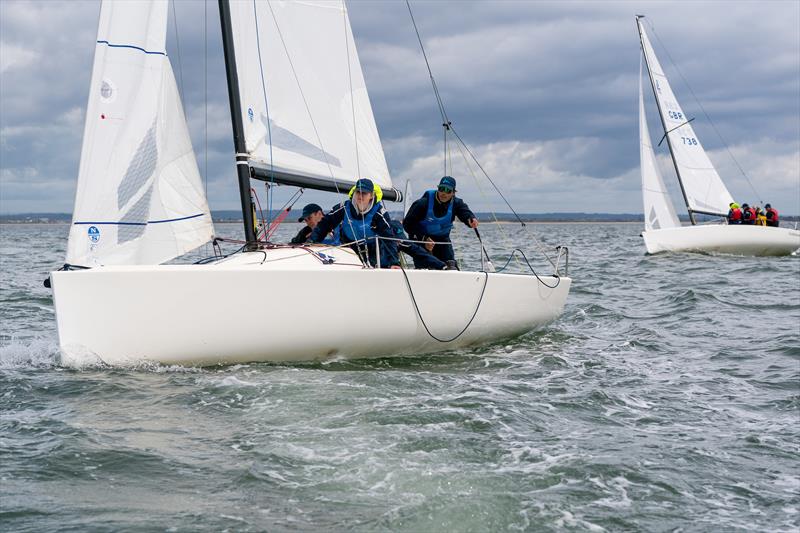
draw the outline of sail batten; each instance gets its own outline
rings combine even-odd
[[[158,264],[179,256],[209,241],[213,233],[213,227],[172,68],[165,52],[168,3],[156,0],[135,2],[102,2],[101,7],[75,203],[66,258],[66,263],[86,266],[111,265]]]
[[[248,155],[255,165],[288,175],[320,180],[323,185],[344,192],[360,177],[368,177],[384,189],[391,189],[392,185],[344,3],[315,0],[296,2],[274,0],[247,2],[229,2],[239,76],[239,93]]]
[[[684,113],[675,96],[668,80],[653,49],[641,20],[638,20],[642,47],[651,80],[656,102],[662,118],[665,134],[669,140],[668,144],[685,197],[688,209],[695,212],[709,212],[722,215],[727,214],[728,206],[734,200],[709,158],[698,138],[689,119]]]

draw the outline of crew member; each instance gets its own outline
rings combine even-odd
[[[729,203],[729,211],[727,216],[728,224],[742,224],[742,211],[739,205],[734,202]]]
[[[448,268],[457,268],[453,249],[450,237],[450,232],[456,217],[470,228],[477,228],[478,220],[465,202],[455,196],[456,190],[456,180],[450,176],[445,176],[440,180],[437,190],[429,190],[419,199],[412,204],[403,222],[403,226],[411,238],[418,241],[426,241],[425,248],[431,251],[433,255],[448,264]]]
[[[746,203],[742,204],[742,224],[747,225],[755,225],[755,210]]]
[[[306,242],[314,229],[322,219],[324,215],[323,209],[318,204],[310,203],[303,207],[302,215],[298,220],[298,222],[305,222],[306,225],[300,229],[296,236],[289,242],[292,244],[301,244]]]
[[[766,215],[766,225],[770,227],[779,227],[779,216],[778,211],[771,207],[771,204],[767,203],[765,206]]]
[[[376,241],[376,237],[392,238],[391,218],[381,202],[382,192],[370,179],[360,178],[351,190],[349,199],[337,205],[321,219],[312,232],[309,238],[311,242],[321,242],[327,234],[338,227],[342,245],[352,243],[351,247],[358,253],[364,263],[373,266],[377,266]],[[390,248],[381,255],[381,268],[400,268],[397,253]],[[385,246],[382,240],[380,246]]]
[[[756,206],[755,209],[755,224],[759,226],[766,226],[766,217],[764,212],[761,208],[760,206]]]

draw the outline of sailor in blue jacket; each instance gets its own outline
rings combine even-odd
[[[441,260],[446,262],[454,260],[454,253],[450,238],[450,232],[456,217],[470,228],[477,228],[478,220],[465,202],[455,196],[456,188],[456,180],[449,176],[444,176],[440,181],[437,190],[429,190],[419,199],[413,203],[403,221],[403,225],[406,231],[413,240],[431,242],[424,246]]]
[[[350,199],[336,205],[324,216],[311,233],[309,240],[315,243],[321,242],[328,234],[338,226],[341,244],[353,243],[352,247],[359,255],[364,262],[372,266],[376,266],[376,236],[390,238],[395,237],[391,228],[391,220],[378,195],[382,195],[380,188],[376,188],[370,179],[360,178],[350,192]],[[381,268],[399,268],[399,259],[395,247],[385,244],[393,241],[381,241],[380,245],[383,250],[381,261]]]

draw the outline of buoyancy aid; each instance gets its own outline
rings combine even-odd
[[[755,209],[751,207],[746,207],[748,208],[743,209],[743,224],[751,224],[749,225],[755,224],[756,216]]]
[[[742,210],[738,207],[730,210],[728,215],[728,219],[729,223],[740,224],[742,220]]]
[[[766,209],[766,218],[768,226],[778,226],[779,220],[779,216],[778,211],[771,207]]]
[[[453,226],[453,207],[454,201],[452,198],[448,203],[447,211],[443,217],[435,217],[434,212],[435,196],[436,190],[430,190],[425,193],[428,200],[426,217],[420,224],[426,234],[432,236],[441,237],[448,236]]]
[[[367,239],[377,236],[372,228],[372,222],[375,215],[381,208],[381,204],[376,201],[370,210],[362,217],[353,217],[350,210],[355,208],[350,200],[346,200],[344,208],[344,217],[340,226],[342,241],[346,242],[350,242]]]

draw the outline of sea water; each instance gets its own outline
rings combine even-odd
[[[67,225],[0,225],[0,530],[9,531],[559,531],[797,531],[800,526],[800,258],[725,257],[688,254],[645,255],[638,224],[556,224],[520,226],[483,224],[480,231],[496,266],[503,266],[504,248],[522,247],[539,273],[548,273],[532,235],[551,253],[555,244],[568,244],[573,285],[563,317],[537,332],[491,345],[416,357],[300,364],[254,364],[207,368],[67,369],[60,366],[51,294],[41,281],[63,263]],[[480,249],[473,233],[459,227],[455,234],[463,264],[477,266]],[[220,234],[239,235],[239,225],[218,225]],[[287,240],[300,226],[288,223],[279,236]],[[370,306],[378,305],[381,295],[363,295]],[[335,301],[318,303],[335,314]]]

